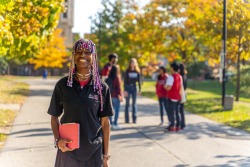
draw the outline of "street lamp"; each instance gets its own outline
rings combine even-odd
[[[227,26],[226,21],[227,9],[226,2],[228,1],[224,0],[223,5],[224,6],[223,13],[223,29],[222,44],[222,48],[221,61],[224,61],[220,64],[222,65],[221,69],[222,67],[222,105],[224,108],[225,95],[225,91],[226,91],[225,87],[226,83],[225,68],[226,64],[225,61],[226,63],[226,49],[227,33]]]
[[[102,12],[99,8],[98,12],[99,20],[99,24],[98,29],[99,27],[98,40],[99,38],[98,42],[99,40],[98,48],[99,56],[101,56],[100,52],[101,50],[101,31],[102,17]]]

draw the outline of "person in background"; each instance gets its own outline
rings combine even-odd
[[[104,81],[108,78],[110,70],[111,70],[112,65],[116,64],[118,60],[118,55],[116,53],[113,53],[109,54],[109,61],[103,68],[101,74],[102,72],[102,80]]]
[[[43,79],[47,79],[48,73],[48,72],[46,68],[43,72]]]
[[[137,119],[137,112],[136,99],[137,95],[140,95],[141,93],[140,74],[140,70],[138,66],[137,60],[134,58],[132,58],[129,63],[129,66],[126,71],[124,77],[124,96],[126,97],[125,114],[125,123],[129,123],[129,106],[130,96],[132,96],[132,115],[133,123],[136,123]],[[138,83],[139,91],[138,93],[137,88],[137,87],[136,83]]]
[[[187,71],[185,65],[186,64],[180,63],[179,68],[179,73],[182,77],[182,82],[184,89],[185,91],[187,87]],[[177,110],[178,112],[177,116],[179,117],[179,113],[181,118],[180,121],[180,128],[183,129],[185,128],[185,122],[184,107],[184,103],[179,103]],[[178,118],[177,119],[178,121]]]
[[[159,73],[157,82],[156,87],[156,93],[159,100],[160,109],[161,123],[158,125],[162,125],[164,121],[163,116],[164,115],[163,112],[164,108],[165,108],[167,115],[169,121],[169,116],[167,108],[167,91],[164,87],[167,81],[168,75],[166,72],[166,68],[162,66],[159,69]]]
[[[168,77],[167,84],[166,82],[165,88],[167,91],[168,105],[168,109],[170,121],[170,125],[165,129],[165,132],[174,131],[178,131],[180,130],[179,123],[180,123],[178,119],[180,117],[176,117],[178,103],[181,99],[181,95],[180,93],[182,81],[181,75],[178,73],[179,65],[175,62],[174,61],[171,65],[171,71],[172,75]]]
[[[114,121],[112,120],[113,118],[113,116],[109,117],[111,125],[111,128],[115,130],[118,130],[122,129],[118,124],[117,122],[119,117],[120,106],[120,102],[124,101],[123,100],[123,98],[121,86],[121,80],[118,66],[114,65],[113,65],[110,71],[108,78],[105,80],[108,85],[110,89],[110,93],[111,93],[113,107],[115,111]]]

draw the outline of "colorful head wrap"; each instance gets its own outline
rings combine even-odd
[[[83,48],[89,50],[92,54],[92,63],[91,68],[92,78],[94,82],[94,91],[98,93],[100,95],[101,101],[101,112],[103,109],[103,99],[102,94],[101,92],[103,88],[102,86],[100,77],[98,69],[97,60],[96,46],[95,45],[92,41],[87,39],[82,39],[81,37],[81,39],[77,41],[73,47],[71,64],[69,72],[69,78],[68,76],[67,86],[72,87],[73,81],[73,76],[76,69],[75,70],[74,56],[76,51],[81,49]]]

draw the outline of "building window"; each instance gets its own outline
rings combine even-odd
[[[63,14],[63,18],[67,18],[67,12],[66,12],[64,13]]]

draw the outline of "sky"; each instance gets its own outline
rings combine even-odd
[[[90,30],[91,22],[89,18],[90,16],[94,16],[98,11],[98,10],[102,9],[101,0],[74,0],[74,26],[72,31],[75,33],[80,33],[80,34],[83,38],[83,34],[86,33],[90,33]],[[139,4],[143,5],[150,1],[148,0],[140,0],[141,3]],[[115,1],[113,0],[112,0],[113,2]]]
[[[90,16],[94,16],[95,12],[96,14],[99,8],[100,9],[102,8],[101,4],[101,0],[74,0],[74,26],[72,31],[80,34],[82,37],[84,33],[90,33],[90,28],[91,22],[89,18]]]

